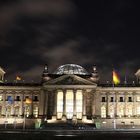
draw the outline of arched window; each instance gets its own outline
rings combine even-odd
[[[63,110],[63,92],[62,91],[58,91],[57,96],[57,118],[60,119],[62,118]]]

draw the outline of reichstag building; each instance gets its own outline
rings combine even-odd
[[[75,64],[66,64],[59,67],[53,72],[48,72],[48,67],[49,66],[45,65],[44,70],[42,74],[42,82],[37,84],[29,83],[4,83],[4,76],[5,72],[1,67],[0,69],[0,125],[2,126],[10,124],[22,125],[27,127],[31,125],[38,125],[38,127],[45,122],[48,124],[69,123],[78,124],[95,124],[97,128],[140,128],[140,86],[134,83],[130,85],[126,84],[120,85],[113,87],[112,84],[102,84],[98,81],[100,80],[98,72],[96,66],[93,66],[91,74],[87,70],[80,66]],[[140,69],[135,74],[138,80],[140,76]]]

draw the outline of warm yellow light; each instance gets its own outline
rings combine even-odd
[[[68,119],[72,119],[73,115],[73,91],[71,90],[67,90],[66,93],[66,116]]]
[[[63,110],[63,92],[62,91],[58,91],[57,96],[57,118],[60,119],[62,118]]]

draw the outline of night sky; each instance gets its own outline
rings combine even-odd
[[[49,72],[53,72],[61,65],[68,63],[75,63],[84,67],[87,71],[91,72],[93,64],[96,64],[99,72],[101,81],[104,82],[108,80],[111,81],[112,69],[113,67],[120,73],[121,79],[123,83],[125,75],[130,83],[135,79],[135,73],[140,67],[139,59],[140,55],[140,12],[139,3],[135,0],[109,0],[111,1],[103,0],[30,0],[1,0],[0,3],[0,65],[6,72],[6,79],[9,81],[13,81],[17,75],[20,75],[24,80],[29,82],[32,80],[40,82],[43,69],[44,64],[48,64]]]

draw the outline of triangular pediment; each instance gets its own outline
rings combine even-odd
[[[48,85],[96,85],[96,84],[90,81],[80,77],[76,75],[65,75],[61,76],[55,79],[50,80],[43,84]]]

